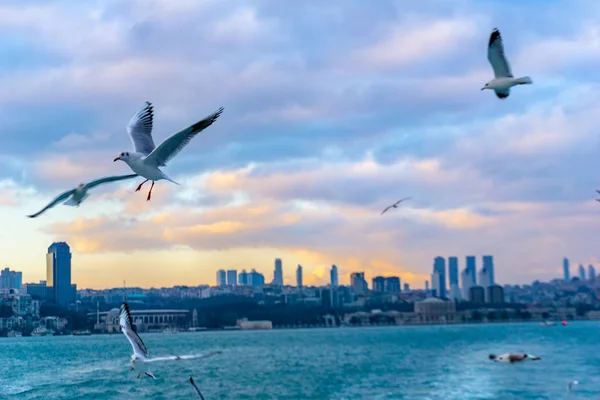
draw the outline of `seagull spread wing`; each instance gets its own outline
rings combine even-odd
[[[404,201],[411,199],[411,197],[408,197],[404,198],[396,202],[395,204],[398,205]]]
[[[132,346],[134,353],[141,358],[145,358],[149,355],[146,347],[139,335],[134,331],[130,311],[127,303],[123,303],[121,307],[120,316],[120,324],[121,330],[125,335],[129,341]]]
[[[494,71],[495,78],[513,77],[509,64],[505,57],[504,50],[503,42],[502,38],[498,29],[494,29],[491,34],[488,46],[488,59]]]
[[[140,153],[146,156],[152,152],[155,148],[152,136],[153,122],[153,107],[150,102],[146,102],[145,106],[132,117],[127,127],[127,130],[133,144],[135,152]]]
[[[201,392],[195,382],[193,378],[191,377],[190,377],[189,381],[194,388],[196,392],[202,400],[204,400],[204,398]]]
[[[381,215],[382,215],[391,208],[395,207],[392,205],[387,207],[382,211]]]
[[[221,354],[221,351],[215,351],[204,354],[196,355],[173,356],[156,357],[145,360],[146,363],[153,362],[164,361],[183,360],[196,359],[207,358],[217,354]]]
[[[167,162],[183,149],[191,140],[195,136],[200,132],[214,123],[224,110],[222,106],[217,111],[200,121],[171,136],[162,143],[144,159],[144,163],[154,166],[165,166]]]
[[[129,174],[127,175],[123,175],[106,177],[95,180],[87,184],[87,188],[90,189],[96,186],[106,183],[119,181],[134,178],[138,176],[138,174]]]
[[[71,190],[65,192],[59,195],[54,199],[40,211],[34,214],[30,215],[27,216],[30,218],[34,218],[38,216],[47,210],[53,207],[57,204],[62,202],[69,198],[75,191],[75,189],[71,189]]]

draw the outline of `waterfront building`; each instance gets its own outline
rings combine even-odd
[[[72,256],[68,244],[64,242],[55,242],[50,245],[46,257],[46,270],[47,274],[46,279],[47,284],[51,293],[51,299],[58,304],[67,304],[76,301],[76,285],[71,284],[71,262]]]
[[[378,276],[372,279],[372,290],[378,292],[384,292],[385,290],[385,278],[381,276]]]
[[[487,302],[491,304],[503,304],[505,303],[504,294],[504,289],[499,285],[492,285],[487,288]]]
[[[480,286],[486,289],[490,286],[491,286],[491,279],[489,271],[484,267],[480,270],[479,275],[479,286]]]
[[[22,286],[22,272],[12,271],[8,268],[3,269],[5,270],[0,271],[0,289],[20,289]]]
[[[221,269],[217,271],[217,286],[222,287],[226,285],[226,271]]]
[[[470,279],[472,283],[472,285],[476,285],[477,284],[476,275],[476,257],[474,256],[466,256],[466,270],[469,271],[470,277]]]
[[[445,260],[442,256],[438,256],[434,258],[433,273],[436,274],[436,281],[432,280],[432,288],[435,292],[434,296],[441,297],[447,297],[446,288],[446,273]]]
[[[484,268],[487,272],[488,278],[488,286],[494,285],[495,283],[494,266],[493,256],[491,255],[484,255],[482,258],[483,266],[483,270]],[[481,283],[479,284],[483,286]]]
[[[233,286],[237,285],[237,270],[228,270],[227,273],[227,285]]]
[[[364,272],[356,272],[351,274],[350,278],[352,291],[356,294],[360,294],[364,293],[368,290],[368,286],[364,276]]]
[[[456,318],[456,307],[455,302],[433,297],[420,301],[414,303],[414,312],[418,321],[423,323],[436,322],[453,322]]]
[[[385,280],[385,292],[390,293],[400,293],[401,291],[401,281],[399,277],[386,277]]]
[[[484,304],[485,302],[485,291],[484,287],[480,286],[472,286],[469,290],[469,298],[468,296],[469,301],[478,304]]]

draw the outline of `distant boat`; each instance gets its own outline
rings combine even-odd
[[[163,328],[162,333],[172,333],[170,334],[178,333],[178,330],[175,328],[170,328],[168,327],[164,329]]]
[[[87,335],[91,335],[91,332],[88,330],[76,330],[72,331],[72,333],[73,336]]]
[[[43,327],[39,326],[32,331],[31,336],[42,336],[53,335],[54,333],[54,331],[53,330],[49,330]]]
[[[539,323],[540,326],[556,326],[556,322],[550,321],[544,321]]]
[[[7,333],[7,337],[22,337],[22,333],[18,331],[14,331],[12,330]]]

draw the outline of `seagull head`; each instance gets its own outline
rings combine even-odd
[[[489,83],[487,83],[484,85],[485,86],[481,88],[482,91],[486,89],[490,89]]]
[[[130,157],[130,153],[128,152],[123,152],[113,160],[115,162],[119,160],[126,162]]]

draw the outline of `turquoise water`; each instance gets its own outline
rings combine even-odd
[[[151,365],[157,380],[135,378],[136,373],[129,371],[128,359],[132,349],[122,334],[70,337],[0,338],[0,399],[198,399],[187,379],[193,375],[206,399],[445,399],[586,399],[600,397],[600,324],[595,322],[579,322],[567,326],[541,327],[536,324],[502,324],[471,326],[441,326],[214,332],[167,334],[141,334],[152,356],[192,354],[220,349],[224,353],[205,360],[170,361]],[[523,351],[542,357],[541,361],[517,364],[492,363],[487,357],[490,352],[500,352]],[[567,382],[578,379],[579,383],[571,393],[567,393]]]

